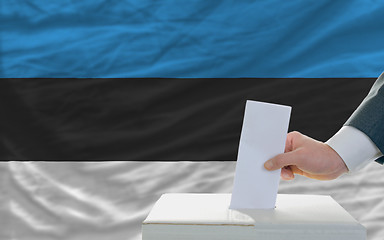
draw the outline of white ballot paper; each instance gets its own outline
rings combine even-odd
[[[280,105],[247,100],[242,128],[235,174],[233,190],[230,205],[230,209],[273,209],[275,206],[281,170],[267,171],[264,167],[264,163],[269,159],[279,154],[284,152],[286,138],[290,117],[291,107]]]

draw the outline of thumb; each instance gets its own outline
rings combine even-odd
[[[286,166],[293,165],[298,165],[300,158],[300,154],[296,151],[293,151],[281,154],[280,154],[270,159],[264,163],[264,167],[268,170],[273,171],[271,170],[276,170],[282,168]]]

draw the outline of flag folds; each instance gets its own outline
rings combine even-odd
[[[131,0],[115,1],[97,0],[75,1],[28,1],[2,0],[0,11],[1,33],[0,52],[0,77],[69,77],[80,78],[163,77],[221,78],[234,77],[271,77],[275,78],[294,77],[314,78],[323,77],[376,77],[383,71],[384,61],[384,19],[382,15],[384,8],[384,2],[359,0],[347,1],[306,1],[302,0],[284,1],[280,0],[264,1],[177,1],[173,0],[159,1],[137,1]]]
[[[384,69],[384,20],[382,16],[384,2],[356,0],[348,1],[306,1],[302,0],[242,1],[146,1],[125,0],[117,1],[96,0],[74,1],[41,1],[2,0],[0,4],[0,77],[11,80],[0,80],[0,159],[55,159],[202,160],[235,160],[245,101],[247,99],[290,105],[293,109],[290,130],[297,130],[323,141],[336,132],[364,97],[374,80]]]

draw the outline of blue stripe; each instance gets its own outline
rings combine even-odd
[[[169,0],[159,1],[97,0],[75,1],[43,1],[2,0],[1,7],[0,77],[197,77],[377,77],[384,69],[384,2],[360,0],[326,0],[320,1],[299,0],[285,1],[281,0],[265,1],[175,1]]]

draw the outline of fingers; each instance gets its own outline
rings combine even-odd
[[[283,152],[290,152],[294,150],[295,141],[296,142],[301,140],[304,135],[296,131],[294,131],[287,134],[287,136],[285,146],[285,151]]]
[[[265,161],[264,167],[268,170],[273,171],[271,170],[276,170],[282,168],[286,166],[293,165],[299,165],[300,163],[300,159],[302,158],[299,151],[291,151],[293,152],[283,153],[285,154],[280,154],[270,159],[266,162]]]
[[[287,136],[285,144],[285,148],[284,152],[286,153],[287,152],[291,152],[293,149],[293,138],[290,136],[293,135],[289,133]]]
[[[281,178],[284,180],[293,180],[294,178],[294,174],[289,166],[287,167],[282,168],[281,173]]]

